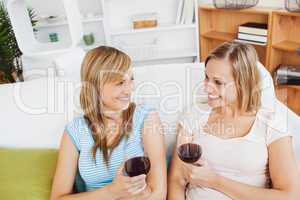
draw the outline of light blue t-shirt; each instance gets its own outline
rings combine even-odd
[[[121,166],[123,162],[125,157],[130,158],[136,156],[140,156],[144,154],[141,131],[143,127],[144,121],[149,112],[154,110],[151,107],[143,105],[139,105],[141,106],[136,106],[133,116],[133,127],[132,131],[129,136],[128,140],[124,136],[119,143],[114,149],[111,154],[109,158],[109,163],[107,168],[102,153],[101,149],[97,149],[95,161],[92,154],[92,148],[94,144],[94,140],[92,136],[92,133],[85,120],[83,116],[80,116],[74,119],[65,126],[66,130],[72,141],[79,153],[78,167],[78,171],[75,182],[76,187],[80,192],[84,191],[88,191],[103,187],[108,184],[112,182],[118,170]]]

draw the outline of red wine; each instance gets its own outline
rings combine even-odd
[[[193,163],[199,160],[202,154],[202,150],[200,145],[191,143],[188,143],[180,145],[177,151],[179,158],[184,162],[189,163]]]
[[[139,157],[134,157],[130,159],[125,162],[125,170],[127,174],[131,177],[137,176],[142,174],[146,174],[150,171],[150,167],[151,167],[150,161],[148,157],[141,156]]]

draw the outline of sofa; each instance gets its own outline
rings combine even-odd
[[[80,84],[78,80],[79,68],[73,78],[66,73],[64,77],[53,76],[40,78],[12,84],[0,85],[0,94],[1,98],[0,109],[0,180],[0,199],[28,199],[32,200],[39,199],[49,199],[51,184],[54,172],[59,144],[66,123],[82,112],[79,105],[79,98]],[[194,102],[206,104],[206,97],[201,86],[204,76],[204,63],[188,63],[184,64],[173,64],[134,67],[135,85],[135,91],[131,99],[138,104],[150,104],[158,110],[165,130],[165,141],[167,149],[167,156],[170,160],[175,137],[176,120],[180,114],[186,107]],[[272,79],[266,70],[259,63],[263,79],[262,88],[263,93],[262,97],[263,105],[274,112],[274,126],[291,132],[294,137],[294,147],[298,161],[300,161],[300,118],[276,99]]]

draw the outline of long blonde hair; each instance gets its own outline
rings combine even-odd
[[[102,150],[105,163],[108,164],[109,156],[107,142],[107,121],[103,113],[103,106],[101,90],[105,84],[117,81],[122,80],[124,75],[129,69],[131,64],[131,60],[128,55],[114,48],[105,46],[101,46],[87,52],[81,67],[81,79],[82,85],[80,93],[80,105],[83,110],[85,119],[92,132],[92,135],[95,142],[92,151],[94,159],[98,148]],[[122,123],[119,136],[112,146],[112,150],[117,145],[123,136],[129,137],[128,136],[132,129],[132,120],[135,107],[135,103],[130,103],[129,107],[122,112]]]
[[[208,56],[205,61],[205,67],[210,59],[226,59],[231,63],[233,76],[235,80],[235,84],[237,89],[238,107],[241,112],[247,112],[256,111],[260,108],[261,104],[260,76],[257,66],[258,58],[255,48],[251,45],[246,44],[242,43],[232,42],[226,42],[214,49]]]

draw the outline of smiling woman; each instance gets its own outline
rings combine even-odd
[[[227,42],[213,50],[206,60],[205,65],[205,88],[208,94],[208,104],[210,108],[206,113],[199,105],[192,106],[181,118],[178,123],[178,129],[177,142],[189,135],[193,135],[193,143],[201,146],[202,152],[201,158],[194,164],[187,164],[181,161],[175,150],[174,151],[169,179],[168,192],[168,200],[196,200],[200,199],[211,200],[250,199],[263,200],[300,199],[299,189],[300,185],[300,174],[294,156],[292,145],[292,139],[290,133],[276,129],[271,125],[272,121],[266,120],[261,104],[260,76],[257,65],[257,57],[255,49],[250,45],[232,42]]]
[[[81,78],[82,84],[80,96],[80,102],[84,115],[76,118],[67,124],[63,136],[61,143],[57,167],[53,184],[51,200],[66,199],[72,199],[76,200],[85,199],[154,199],[163,199],[166,194],[166,171],[164,143],[161,125],[158,115],[153,109],[145,105],[136,105],[129,100],[133,91],[133,77],[130,58],[124,53],[114,48],[102,46],[88,52],[82,64],[81,71]],[[144,156],[147,155],[151,163],[151,169],[147,176],[143,174],[133,177],[124,176],[124,166],[125,158],[131,158]],[[73,188],[74,184],[78,188],[80,178],[83,183],[84,188],[80,187],[79,190],[84,192],[74,194]],[[153,143],[157,144],[156,148],[151,148]]]
[[[83,85],[81,91],[80,98],[81,106],[85,113],[84,117],[92,130],[95,143],[93,147],[93,156],[95,157],[97,148],[102,148],[104,159],[107,164],[108,161],[107,142],[110,138],[104,136],[106,120],[119,121],[120,129],[125,131],[125,135],[129,133],[132,126],[132,118],[135,105],[129,101],[130,96],[133,90],[133,78],[132,71],[130,68],[131,60],[127,55],[113,48],[107,47],[101,47],[93,50],[89,53],[87,55],[83,62],[81,70],[81,78]],[[115,137],[119,136],[120,132],[119,131]]]
[[[261,93],[259,85],[260,81],[260,77],[257,65],[258,57],[254,48],[250,45],[224,44],[211,53],[205,60],[206,71],[205,86],[208,93],[208,99],[211,107],[219,107],[223,105],[233,104],[237,103],[237,106],[241,113],[255,111],[261,106]]]

